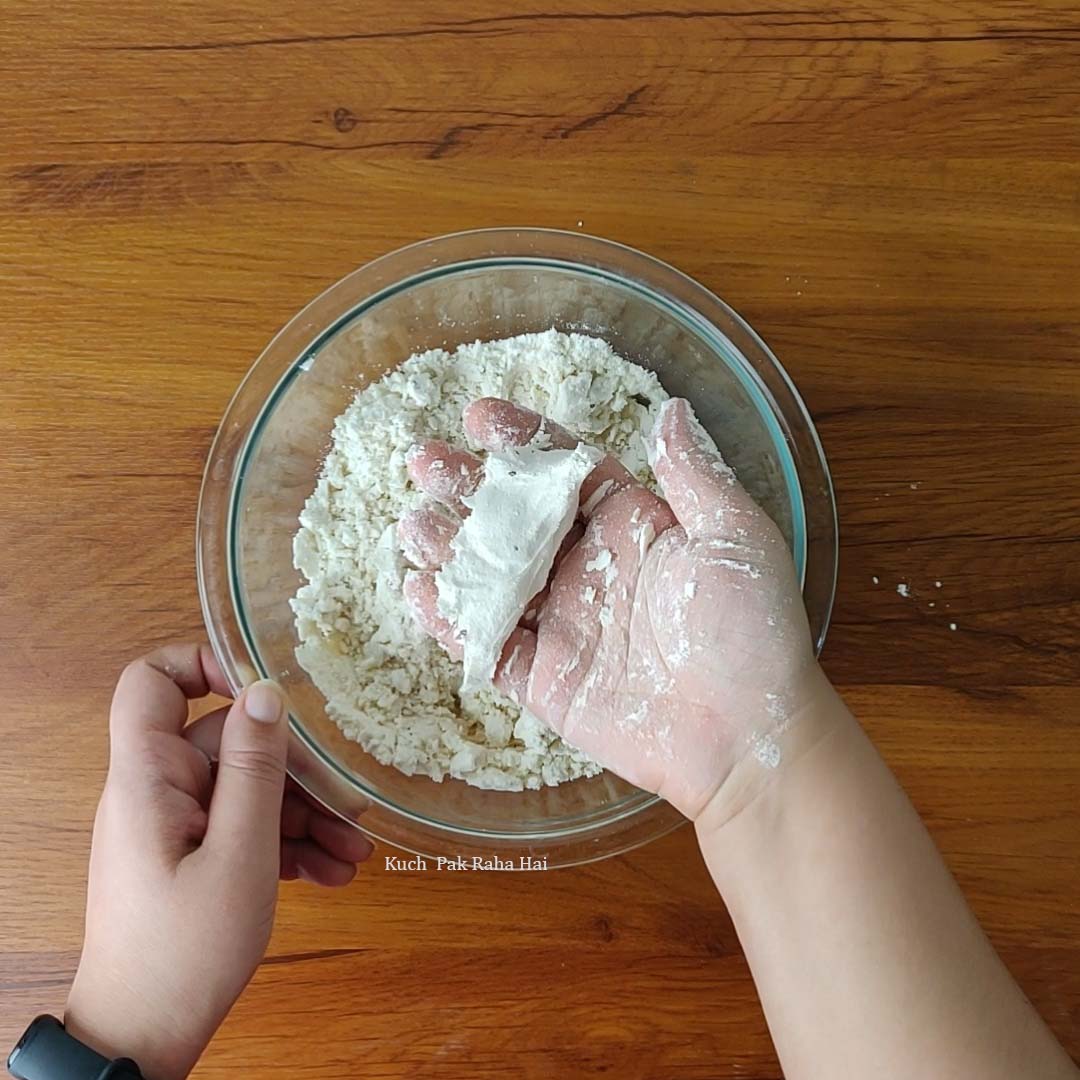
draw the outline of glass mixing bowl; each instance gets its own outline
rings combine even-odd
[[[623,356],[653,370],[671,395],[685,396],[750,491],[765,505],[788,539],[798,568],[816,645],[824,641],[834,593],[837,553],[835,506],[829,472],[815,429],[794,387],[767,346],[739,316],[713,294],[671,267],[625,246],[581,234],[539,229],[488,229],[443,236],[393,252],[353,272],[311,302],[280,331],[251,368],[227,409],[209,455],[198,510],[197,557],[201,603],[213,647],[235,692],[256,677],[273,677],[287,693],[290,706],[289,774],[321,803],[383,841],[422,855],[522,865],[522,857],[552,866],[586,862],[628,850],[664,834],[683,821],[670,805],[608,773],[541,790],[514,793],[480,790],[453,779],[438,783],[382,765],[343,735],[326,713],[324,699],[293,655],[297,642],[289,601],[302,581],[293,565],[292,542],[301,508],[315,486],[335,419],[358,391],[417,351],[556,328],[601,335]]]

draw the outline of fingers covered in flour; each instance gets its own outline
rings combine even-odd
[[[410,479],[425,493],[464,516],[469,513],[462,500],[475,492],[483,476],[483,463],[477,456],[466,451],[457,449],[440,440],[429,440],[415,445],[408,454],[407,469]]]
[[[463,651],[454,626],[440,613],[438,605],[438,589],[434,571],[408,571],[405,576],[402,589],[403,595],[413,616],[422,629],[439,643],[453,659],[462,659]]]
[[[713,441],[697,419],[688,401],[674,397],[662,405],[653,432],[651,460],[652,467],[668,503],[687,533],[693,536],[715,536],[739,531],[736,521],[739,515],[760,514],[760,509],[737,480],[733,471],[724,461]]]
[[[521,626],[533,630],[537,628],[541,614],[550,594],[550,581],[528,603],[521,618]],[[554,575],[570,553],[583,538],[585,534],[585,528],[581,522],[575,521],[561,543],[554,560],[552,575]]]
[[[529,683],[536,655],[537,637],[533,630],[518,626],[512,633],[504,646],[493,680],[495,687],[519,704],[525,704],[527,700]]]
[[[546,435],[553,449],[572,449],[582,440],[559,425],[537,413],[500,398],[487,397],[476,400],[466,407],[463,414],[464,427],[469,438],[485,450],[494,451],[528,444],[539,434]],[[629,487],[641,487],[633,475],[613,456],[605,455],[582,484],[579,495],[582,514],[587,518],[596,512],[603,500]]]
[[[452,557],[452,542],[461,525],[460,519],[455,517],[438,505],[429,505],[406,513],[398,525],[398,535],[404,557],[414,566],[423,570],[436,570]]]
[[[403,594],[413,616],[422,629],[437,641],[453,659],[461,659],[463,651],[455,628],[438,610],[438,591],[434,573],[427,571],[411,571],[406,574],[403,585]],[[533,629],[519,625],[511,634],[504,646],[493,679],[494,685],[518,703],[524,703],[536,651],[537,638]]]

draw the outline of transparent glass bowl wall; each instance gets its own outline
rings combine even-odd
[[[827,630],[835,583],[837,540],[833,493],[823,453],[805,408],[777,361],[748,325],[712,294],[670,267],[633,250],[600,239],[556,231],[499,229],[449,235],[396,251],[347,276],[304,309],[282,330],[252,367],[228,408],[209,456],[199,508],[198,563],[200,594],[211,641],[235,690],[261,675],[276,679],[289,695],[291,719],[290,774],[317,799],[381,839],[424,855],[546,858],[551,866],[597,859],[639,845],[675,827],[683,819],[666,804],[609,774],[532,793],[483,792],[458,781],[410,777],[380,764],[344,736],[326,714],[323,697],[294,658],[296,639],[289,601],[302,581],[290,551],[300,510],[315,485],[334,421],[361,387],[380,377],[416,351],[550,329],[598,334],[624,356],[655,371],[669,393],[689,398],[706,429],[788,537],[797,563],[818,648]]]

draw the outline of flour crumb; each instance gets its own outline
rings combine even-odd
[[[633,532],[632,537],[638,545],[639,555],[639,560],[644,561],[649,546],[655,538],[655,528],[651,522],[644,522]]]
[[[601,483],[593,492],[582,506],[582,512],[587,519],[594,513],[596,508],[605,497],[614,485],[614,481],[609,479]]]
[[[877,575],[873,575],[871,579],[874,585],[878,585],[880,581],[879,577]]]
[[[408,566],[396,541],[396,525],[404,514],[426,502],[407,474],[409,452],[418,441],[437,438],[466,449],[461,417],[465,406],[481,396],[505,397],[543,414],[617,459],[644,484],[655,486],[645,450],[660,405],[668,396],[652,373],[618,356],[600,338],[552,331],[460,346],[453,353],[438,349],[408,357],[396,370],[362,388],[334,426],[331,445],[316,487],[303,508],[293,546],[295,564],[304,580],[292,602],[298,640],[296,656],[325,698],[328,716],[377,760],[410,775],[462,779],[475,786],[503,790],[537,789],[601,772],[599,766],[493,687],[459,694],[463,668],[415,626],[400,591]]]
[[[614,564],[612,554],[609,549],[604,548],[600,550],[594,558],[586,562],[585,567],[586,572],[603,571],[605,589],[610,588],[617,574],[617,569]]]
[[[781,753],[779,745],[771,735],[760,735],[754,738],[752,746],[755,759],[766,768],[773,769],[779,766],[781,759]]]
[[[601,549],[593,559],[587,561],[585,565],[585,570],[589,572],[597,570],[604,570],[611,564],[612,558],[610,550],[606,549]]]
[[[896,591],[901,597],[906,598],[910,597],[910,590],[908,584],[901,582],[896,587]]]
[[[955,622],[949,622],[949,631],[955,631],[959,628]]]
[[[942,582],[939,580],[935,580],[934,585],[934,587],[939,589],[942,588]]]
[[[761,578],[761,573],[760,569],[745,561],[726,558],[705,560],[709,563],[746,575],[755,580]]]

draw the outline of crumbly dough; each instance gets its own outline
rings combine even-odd
[[[406,475],[406,455],[416,441],[435,438],[465,446],[461,415],[468,402],[483,396],[501,396],[543,413],[590,444],[615,454],[638,477],[651,484],[645,441],[665,393],[653,373],[618,356],[601,338],[552,331],[413,355],[392,372],[363,389],[336,422],[320,481],[302,511],[294,545],[294,562],[306,580],[292,601],[298,638],[297,658],[326,698],[328,715],[380,762],[439,781],[452,776],[479,787],[507,790],[533,789],[600,772],[599,766],[492,687],[462,691],[462,664],[452,660],[414,625],[400,592],[407,565],[396,538],[396,521],[425,500]]]

